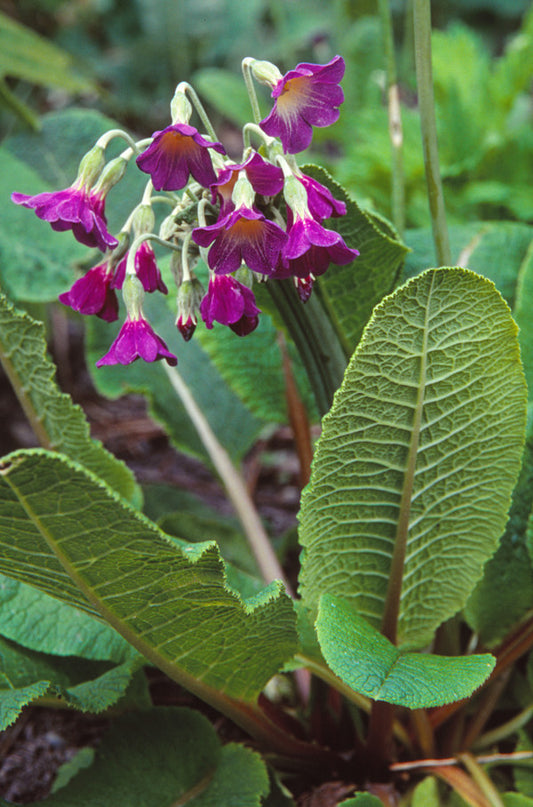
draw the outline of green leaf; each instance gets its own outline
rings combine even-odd
[[[519,330],[519,338],[523,365],[529,392],[529,400],[533,402],[533,318],[532,314],[533,306],[533,232],[532,239],[528,250],[525,256],[518,276],[516,294],[516,303],[514,309],[514,314]]]
[[[24,705],[44,695],[59,696],[66,705],[83,711],[102,712],[123,697],[141,663],[138,658],[133,658],[121,665],[110,667],[106,664],[77,659],[49,656],[26,649],[0,638],[0,730],[3,730],[15,720]],[[145,704],[149,702],[146,693],[144,699]]]
[[[214,543],[188,545],[183,551],[172,544],[156,526],[133,510],[81,467],[60,456],[39,450],[13,453],[3,460],[0,489],[0,571],[15,579],[26,581],[63,601],[94,614],[100,614],[142,654],[176,680],[198,694],[212,696],[213,690],[252,701],[270,678],[293,653],[296,643],[293,606],[280,583],[273,583],[252,600],[244,602],[225,586],[223,562]]]
[[[453,261],[459,265],[464,266],[493,281],[500,292],[511,308],[514,307],[517,279],[533,237],[533,226],[514,222],[474,222],[470,224],[450,227],[450,242]],[[402,279],[404,281],[421,273],[427,267],[435,264],[434,242],[430,229],[409,230],[406,235],[406,240],[412,251],[406,258]]]
[[[339,803],[338,807],[383,807],[383,803],[379,797],[366,793],[360,793],[355,795],[355,797],[343,801]]]
[[[438,807],[440,801],[438,787],[438,782],[436,778],[432,776],[428,776],[419,783],[414,790],[411,805],[411,807],[428,807],[428,805],[432,805],[432,807]]]
[[[55,654],[63,656],[77,656],[93,660],[123,662],[136,655],[136,651],[115,631],[106,623],[82,611],[52,597],[25,583],[0,575],[0,633],[5,637],[27,648],[49,654]]]
[[[347,208],[347,215],[330,222],[330,227],[340,233],[348,247],[358,249],[361,255],[353,262],[345,266],[330,266],[326,274],[321,277],[318,284],[320,295],[326,306],[337,334],[348,356],[353,352],[375,305],[393,289],[403,264],[407,249],[398,239],[390,224],[380,217],[365,213],[348,195],[346,191],[318,166],[307,165],[302,167],[305,173],[328,187],[335,198],[345,201]]]
[[[31,30],[0,12],[0,75],[20,78],[35,84],[56,87],[68,92],[95,92],[95,84],[77,71],[75,62],[71,56]]]
[[[175,318],[161,294],[146,301],[145,309],[150,322],[172,351],[177,353],[179,361],[178,370],[217,437],[233,459],[238,460],[244,456],[258,437],[263,424],[253,416],[229,388],[195,338],[186,344],[179,335],[174,323]],[[210,464],[208,455],[187,413],[172,386],[162,361],[148,364],[139,360],[131,365],[95,368],[95,363],[108,349],[118,330],[94,318],[87,325],[86,349],[88,366],[97,390],[106,397],[115,398],[132,391],[144,394],[148,400],[150,415],[164,427],[169,437],[177,448]]]
[[[506,634],[533,606],[533,567],[527,544],[527,530],[528,520],[533,508],[533,424],[531,424],[525,447],[521,471],[514,491],[507,524],[496,553],[485,565],[483,576],[471,594],[465,606],[464,614],[470,627],[479,634],[482,643],[489,647],[504,638]]]
[[[186,804],[192,807],[260,807],[262,798],[267,795],[269,787],[267,769],[257,753],[236,744],[229,744],[221,748],[219,739],[207,718],[197,712],[181,708],[161,708],[140,714],[125,715],[117,720],[96,751],[95,763],[88,769],[83,771],[61,790],[47,798],[46,803],[52,807],[97,807],[103,803],[119,807],[160,807],[173,804]]]
[[[47,302],[55,299],[58,294],[66,290],[74,278],[74,267],[87,253],[87,249],[74,240],[71,234],[54,232],[47,223],[39,220],[33,212],[12,203],[9,198],[12,191],[21,191],[34,194],[50,190],[49,186],[27,165],[2,146],[0,150],[0,195],[4,201],[0,223],[0,286],[12,299],[31,302]]]
[[[95,755],[95,749],[91,747],[85,747],[77,751],[73,757],[59,767],[51,789],[52,794],[66,786],[71,780],[75,776],[82,770],[88,768],[93,764]]]
[[[59,390],[54,379],[55,367],[48,358],[43,324],[37,322],[24,312],[18,311],[0,293],[0,360],[35,430],[38,440],[44,447],[59,451],[84,465],[125,498],[140,505],[142,501],[142,496],[131,472],[124,463],[113,456],[98,442],[91,438],[88,424],[81,408],[73,403],[70,397]]]
[[[468,697],[487,679],[495,665],[495,658],[489,654],[458,657],[404,652],[400,650],[355,612],[354,608],[342,599],[325,593],[320,601],[316,626],[318,638],[326,661],[335,674],[356,691],[375,700],[379,700],[413,709],[434,707]]]
[[[382,624],[391,574],[399,600],[398,643],[421,648],[430,640],[436,627],[463,606],[504,529],[512,490],[520,465],[524,436],[526,392],[514,324],[507,307],[492,283],[464,269],[432,269],[405,285],[378,306],[351,361],[330,413],[324,418],[322,435],[317,445],[310,482],[302,497],[300,539],[304,547],[301,580],[302,597],[309,606],[316,605],[321,594],[328,591],[344,598],[377,629]]]
[[[225,381],[250,411],[265,423],[286,424],[288,420],[282,356],[281,350],[277,342],[278,333],[269,315],[262,313],[257,329],[245,339],[238,338],[229,328],[220,326],[210,330],[203,328],[198,329],[195,336]],[[309,386],[298,356],[294,355],[294,351],[290,351],[292,366],[300,393],[304,399],[308,410],[315,414],[314,403]]]

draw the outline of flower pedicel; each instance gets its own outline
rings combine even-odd
[[[330,190],[298,167],[293,156],[310,145],[314,126],[325,127],[337,121],[343,94],[340,84],[345,68],[343,59],[338,55],[325,65],[301,63],[283,76],[274,64],[247,58],[242,63],[255,121],[244,126],[244,150],[240,163],[229,160],[193,88],[184,81],[178,85],[171,103],[171,124],[137,144],[122,130],[107,131],[82,159],[75,182],[67,189],[32,196],[13,192],[13,202],[32,209],[57,232],[70,229],[81,243],[100,250],[106,255],[58,298],[75,311],[111,322],[120,316],[116,289],[122,289],[127,316],[112,346],[96,365],[128,364],[140,358],[149,362],[163,359],[175,366],[177,358],[153,329],[142,310],[145,293],[168,292],[153,247],[157,245],[172,249],[171,268],[177,288],[177,329],[186,342],[192,337],[199,315],[210,330],[216,321],[243,337],[257,328],[260,312],[252,288],[254,280],[272,283],[291,277],[303,303],[311,296],[315,278],[323,274],[331,263],[348,264],[359,255],[335,230],[324,227],[324,220],[346,215],[346,203],[334,198]],[[116,236],[109,232],[105,212],[107,193],[119,182],[133,157],[139,170],[150,176],[143,195]],[[268,85],[275,103],[269,115],[261,120],[252,80]],[[114,137],[122,137],[129,144],[120,156],[106,163],[105,148]],[[208,266],[207,292],[194,272],[194,265],[200,256]],[[173,208],[156,230],[155,204],[167,202]],[[252,135],[262,140],[260,152],[250,145]],[[202,123],[199,129],[190,122],[194,110]]]

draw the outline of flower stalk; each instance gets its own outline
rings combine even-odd
[[[414,0],[413,11],[416,74],[419,102],[422,142],[429,204],[437,262],[438,266],[450,266],[452,262],[450,249],[442,184],[440,173],[432,75],[431,48],[431,13],[429,0]]]

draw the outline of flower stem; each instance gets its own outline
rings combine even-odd
[[[431,13],[429,0],[414,0],[413,12],[416,72],[421,124],[421,129],[428,197],[437,262],[439,266],[451,266],[451,258],[442,185],[440,173],[432,76],[431,49]]]
[[[298,350],[311,384],[320,416],[329,411],[335,392],[340,385],[347,363],[346,358],[329,320],[317,296],[314,294],[304,306],[300,300],[290,280],[271,281],[265,284]]]
[[[251,63],[254,61],[250,56],[243,59],[241,67],[252,110],[254,121],[257,125],[261,120],[261,114],[254,83],[251,73]]]
[[[212,141],[219,141],[210,119],[194,88],[187,82],[180,82],[176,91],[185,93],[189,95],[194,107],[206,129],[206,131]]]
[[[172,386],[181,400],[199,435],[226,489],[227,494],[235,509],[264,579],[267,583],[277,579],[283,581],[289,594],[290,588],[254,505],[247,490],[244,480],[233,464],[228,454],[216,437],[207,420],[194,399],[189,389],[176,369],[165,364],[164,367]]]
[[[403,136],[399,90],[397,79],[392,22],[392,17],[389,0],[379,0],[379,11],[383,33],[386,61],[388,105],[389,134],[391,145],[392,167],[392,214],[393,222],[400,236],[403,237],[405,226],[405,189],[403,163]]]

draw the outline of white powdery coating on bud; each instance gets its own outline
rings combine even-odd
[[[177,90],[171,102],[170,108],[171,114],[171,119],[172,123],[188,123],[192,115],[193,109],[184,92],[180,90]]]
[[[136,209],[133,216],[133,225],[135,233],[138,235],[144,234],[152,232],[155,225],[155,215],[151,206],[147,204],[140,204]]]
[[[128,313],[128,317],[133,320],[138,319],[142,316],[142,306],[145,295],[144,289],[142,283],[136,275],[126,274],[122,290],[124,302]]]
[[[100,175],[105,164],[105,158],[104,149],[96,143],[84,156],[80,162],[78,170],[78,175],[77,179],[85,185],[91,187],[96,181]]]
[[[253,60],[251,63],[251,70],[255,79],[259,82],[268,86],[274,87],[283,77],[277,66],[272,63],[267,61]]]

